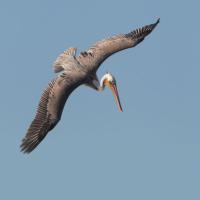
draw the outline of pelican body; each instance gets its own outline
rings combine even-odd
[[[76,52],[76,48],[70,48],[65,51],[61,54],[58,57],[55,61],[53,67],[55,73],[59,73],[56,78],[49,82],[48,86],[44,91],[41,97],[37,110],[36,115],[29,128],[26,135],[22,141],[21,147],[21,151],[25,153],[29,153],[35,149],[44,138],[47,134],[50,131],[54,128],[61,118],[64,106],[70,94],[80,85],[84,84],[98,91],[103,91],[106,86],[111,89],[113,93],[117,103],[119,110],[122,111],[122,107],[120,101],[115,77],[110,73],[106,73],[101,79],[101,81],[98,80],[96,73],[98,69],[105,59],[117,52],[129,48],[131,48],[143,41],[146,36],[152,32],[159,22],[159,19],[154,23],[135,30],[127,34],[122,34],[106,39],[102,40],[98,42],[87,50],[82,52],[77,57]]]

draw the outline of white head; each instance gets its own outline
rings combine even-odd
[[[115,78],[111,73],[107,72],[108,73],[104,74],[101,80],[100,85],[103,87],[105,87],[106,84],[105,83],[106,81],[111,82],[115,82],[116,85],[116,81]]]
[[[106,86],[111,89],[111,90],[113,93],[118,106],[120,111],[122,112],[123,111],[121,105],[119,96],[117,88],[116,80],[114,76],[111,73],[107,72],[102,78],[100,82],[100,90],[103,90],[105,87]]]

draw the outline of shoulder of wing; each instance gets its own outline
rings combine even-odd
[[[68,49],[59,55],[53,64],[53,68],[55,73],[61,72],[61,71],[65,70],[72,65],[75,66],[79,66],[79,63],[77,61],[75,55],[76,57],[76,51],[77,49],[72,47]]]

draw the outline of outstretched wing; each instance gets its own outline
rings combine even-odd
[[[77,48],[70,47],[72,48],[69,48],[63,52],[63,53],[58,56],[58,57],[55,61],[53,65],[54,72],[56,73],[60,72],[64,70],[67,70],[68,67],[76,66],[80,65],[79,64],[76,59],[75,57]]]
[[[29,153],[36,148],[41,141],[42,141],[49,131],[51,131],[56,125],[57,124],[61,117],[64,106],[67,99],[73,90],[81,84],[81,82],[73,79],[73,77],[69,76],[68,78],[66,73],[63,73],[55,79],[50,82],[47,87],[44,91],[42,95],[40,100],[35,118],[32,122],[30,126],[24,139],[22,140],[21,149],[24,153]]]
[[[138,44],[143,41],[146,36],[151,33],[154,28],[156,27],[159,22],[160,18],[153,24],[147,25],[141,28],[135,30],[127,34],[123,34],[119,35],[106,39],[102,40],[98,42],[86,51],[81,53],[77,58],[77,60],[82,64],[80,65],[86,66],[92,71],[96,71],[100,65],[106,58],[115,53],[122,50],[136,46]]]

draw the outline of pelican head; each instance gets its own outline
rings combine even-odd
[[[110,73],[107,72],[102,78],[100,82],[99,92],[100,91],[102,91],[105,87],[106,86],[111,89],[112,92],[114,96],[117,103],[118,107],[121,112],[123,111],[122,108],[120,101],[120,100],[117,87],[116,80],[114,76]]]

